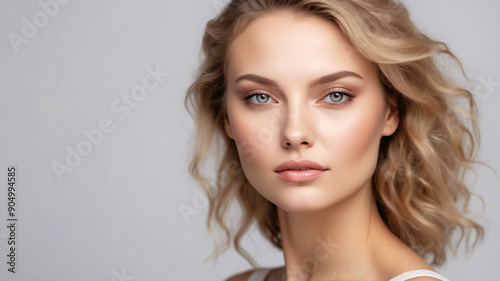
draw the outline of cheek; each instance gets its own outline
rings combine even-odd
[[[234,114],[229,114],[229,118],[234,135],[234,140],[237,146],[242,166],[245,172],[253,170],[256,167],[262,166],[266,162],[267,156],[271,151],[276,149],[276,144],[279,144],[278,135],[277,116],[271,112],[262,113],[256,114],[244,108],[235,108]]]
[[[324,124],[322,128],[318,129],[322,138],[322,142],[326,148],[330,153],[333,162],[337,163],[336,168],[341,170],[347,175],[358,174],[364,171],[372,176],[376,165],[381,135],[382,124],[381,120],[382,116],[382,111],[370,109],[357,112],[351,112],[345,115],[345,118],[339,119],[337,124],[328,126]]]

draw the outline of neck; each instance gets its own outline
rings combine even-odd
[[[359,279],[367,274],[367,270],[373,267],[373,242],[387,229],[378,212],[373,195],[370,183],[356,193],[327,209],[309,213],[290,213],[278,208],[279,220],[282,238],[282,243],[286,266],[286,280],[330,280],[334,278],[338,280],[348,280]]]

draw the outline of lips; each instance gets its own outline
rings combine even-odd
[[[283,163],[274,170],[279,178],[287,181],[298,182],[302,182],[311,181],[316,179],[322,176],[328,169],[312,161],[304,159],[304,160],[295,161],[293,160],[287,161]]]

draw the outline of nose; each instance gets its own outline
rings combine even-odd
[[[281,138],[281,146],[287,149],[298,149],[302,148],[310,147],[314,145],[314,128],[315,126],[314,119],[311,112],[308,110],[307,105],[301,104],[287,109],[286,116],[284,119],[284,123],[282,127]]]

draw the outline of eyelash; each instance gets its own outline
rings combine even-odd
[[[261,95],[265,95],[271,99],[272,101],[270,103],[275,100],[271,95],[266,93],[267,92],[260,91],[256,90],[258,91],[252,91],[248,94],[243,97],[243,100],[248,103],[250,104],[261,105],[267,104],[268,102],[264,103],[253,102],[250,100],[254,97]]]
[[[343,98],[342,101],[338,102],[325,102],[331,104],[331,106],[340,106],[345,104],[351,102],[353,98],[356,98],[350,92],[344,89],[332,89],[327,92],[327,94],[323,97],[322,101],[323,101],[328,97],[333,94],[337,94],[335,93],[341,94]]]
[[[351,101],[351,100],[356,97],[352,95],[348,90],[335,88],[330,90],[329,90],[325,96],[320,100],[326,103],[330,104],[330,106],[340,106],[345,104]],[[276,100],[269,94],[263,91],[258,90],[256,91],[252,91],[248,94],[243,97],[243,100],[249,104],[258,105],[260,106],[269,103],[271,103]],[[336,94],[335,93],[341,94],[343,98],[342,101],[338,102],[333,102],[323,101],[332,94]],[[258,96],[260,95],[264,95],[268,97],[271,101],[269,102],[261,103],[250,101],[254,97]]]

